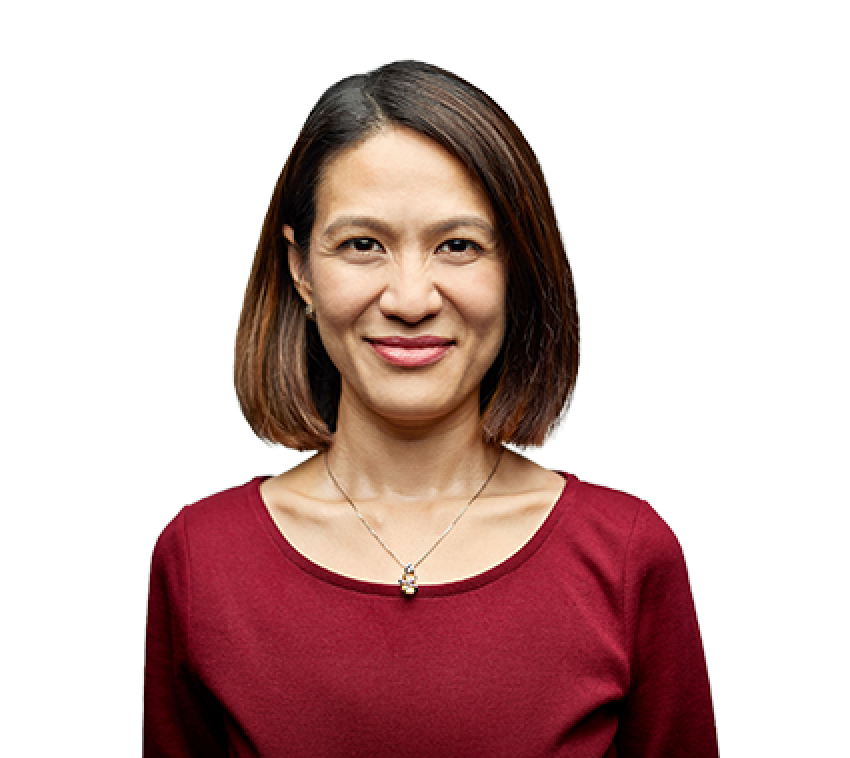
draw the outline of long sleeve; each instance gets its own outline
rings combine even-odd
[[[226,738],[217,702],[193,675],[189,665],[189,630],[191,579],[184,510],[165,529],[157,542],[153,555],[148,610],[145,669],[143,747],[143,758],[214,758],[227,755]]]
[[[153,550],[145,680],[145,758],[208,758],[414,756],[538,758],[543,755],[576,758],[718,758],[706,668],[685,566],[676,537],[643,500],[569,477],[557,503],[530,541],[504,562],[482,574],[441,585],[423,585],[412,603],[401,597],[396,585],[369,583],[332,572],[301,555],[278,530],[260,495],[261,478],[188,506],[164,531]]]
[[[627,641],[631,644],[631,683],[622,714],[618,736],[619,757],[664,758],[717,758],[718,750],[707,670],[687,573],[681,549],[675,537],[663,521],[647,506],[638,511],[630,541],[624,580],[624,597]]]

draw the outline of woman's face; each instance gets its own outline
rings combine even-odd
[[[500,350],[505,330],[506,273],[488,197],[459,161],[434,142],[413,131],[399,127],[385,130],[335,157],[326,168],[317,192],[317,206],[306,270],[301,270],[296,253],[290,252],[290,265],[301,296],[315,307],[317,325],[327,353],[341,374],[341,417],[344,404],[402,426],[426,425],[459,413],[478,419],[479,384]],[[292,229],[285,227],[286,236],[292,239]]]

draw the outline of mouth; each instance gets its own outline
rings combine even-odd
[[[376,353],[389,363],[396,366],[407,367],[418,367],[430,365],[440,360],[455,344],[454,340],[429,335],[414,338],[396,337],[388,337],[366,338]]]

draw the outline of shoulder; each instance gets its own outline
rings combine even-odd
[[[182,508],[161,533],[154,548],[154,562],[171,559],[193,552],[213,552],[217,550],[228,552],[252,526],[256,526],[259,501],[259,486],[264,477],[258,477],[246,483],[214,494]]]
[[[672,530],[648,502],[633,495],[610,488],[585,482],[572,475],[567,475],[567,484],[564,490],[565,508],[561,526],[590,546],[615,554],[634,570],[637,565],[655,565],[682,561],[682,552],[678,541]]]
[[[645,501],[633,495],[607,487],[583,481],[572,475],[566,475],[567,479],[566,494],[572,489],[572,498],[578,508],[588,515],[592,515],[614,528],[621,530],[627,530],[631,528],[638,513],[643,507],[649,507]]]

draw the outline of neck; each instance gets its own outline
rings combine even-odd
[[[399,504],[468,497],[479,487],[495,465],[499,452],[498,448],[483,442],[476,398],[475,403],[459,409],[446,418],[426,423],[396,423],[383,419],[378,420],[347,403],[341,403],[337,429],[327,457],[330,468],[354,501],[389,499]]]

